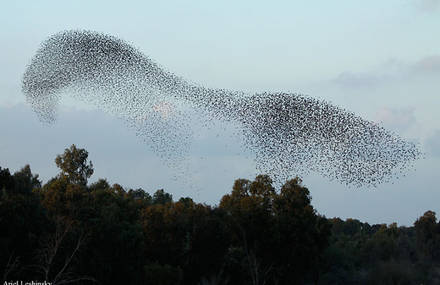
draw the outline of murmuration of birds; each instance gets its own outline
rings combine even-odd
[[[25,71],[22,81],[22,88],[27,100],[42,121],[51,123],[56,117],[56,108],[62,95],[68,94],[125,119],[141,138],[169,165],[179,165],[185,158],[194,136],[199,131],[196,126],[209,128],[210,121],[234,126],[234,134],[240,137],[243,149],[253,154],[258,172],[268,174],[276,181],[282,182],[296,175],[302,176],[312,171],[347,185],[362,186],[374,186],[403,176],[421,155],[417,145],[404,139],[373,122],[363,119],[355,114],[325,101],[294,93],[273,93],[269,92],[253,94],[222,89],[211,89],[191,83],[161,67],[137,49],[118,38],[97,32],[73,30],[57,33],[44,41]]]

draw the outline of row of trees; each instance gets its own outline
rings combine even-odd
[[[158,190],[152,195],[141,189],[125,189],[117,184],[111,185],[104,179],[88,185],[87,180],[93,173],[93,166],[88,160],[88,152],[73,145],[55,159],[61,173],[43,185],[28,166],[13,174],[7,169],[0,169],[0,272],[5,281],[22,280],[43,280],[57,284],[224,284],[364,284],[372,283],[391,284],[440,283],[440,226],[433,212],[428,211],[414,223],[414,227],[399,227],[395,225],[371,225],[355,220],[328,219],[318,214],[311,204],[311,194],[298,177],[286,182],[278,192],[273,186],[271,179],[264,175],[257,176],[254,181],[243,179],[236,180],[231,193],[223,196],[218,206],[214,207],[194,202],[190,197],[174,201],[171,194]]]

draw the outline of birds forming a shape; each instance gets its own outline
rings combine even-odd
[[[416,145],[372,122],[363,119],[353,113],[324,101],[299,94],[283,93],[264,93],[252,94],[221,89],[210,89],[190,83],[170,72],[166,71],[134,47],[115,37],[91,31],[65,31],[54,35],[45,41],[32,59],[23,76],[23,92],[41,120],[48,122],[55,120],[56,107],[61,95],[70,94],[126,119],[155,152],[170,164],[178,164],[185,159],[185,154],[197,129],[197,121],[203,123],[198,126],[207,126],[214,121],[235,126],[235,134],[242,138],[243,147],[254,154],[258,171],[270,175],[276,181],[282,182],[293,175],[302,175],[312,171],[345,184],[360,186],[376,185],[401,175],[422,155]]]

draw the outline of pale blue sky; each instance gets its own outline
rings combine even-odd
[[[328,216],[355,217],[372,223],[397,221],[409,225],[428,208],[440,213],[437,177],[439,173],[440,153],[440,42],[440,0],[403,0],[399,1],[134,1],[127,3],[115,1],[5,1],[0,12],[0,131],[0,166],[15,170],[27,163],[46,180],[57,173],[52,159],[72,142],[87,149],[96,167],[95,179],[102,176],[130,187],[142,187],[150,191],[162,187],[176,196],[189,195],[212,204],[229,191],[235,178],[252,178],[254,174],[252,161],[225,147],[222,138],[208,138],[197,142],[201,149],[211,146],[211,156],[189,163],[198,187],[189,187],[180,181],[168,180],[172,173],[122,121],[73,99],[63,98],[57,123],[52,126],[42,125],[26,104],[20,86],[22,73],[41,42],[54,33],[68,29],[88,29],[115,35],[131,43],[167,69],[189,80],[206,86],[248,91],[263,91],[272,90],[298,92],[325,99],[351,110],[370,120],[380,122],[403,137],[418,142],[426,153],[426,159],[417,163],[417,169],[393,184],[380,185],[377,189],[348,189],[344,186],[312,175],[303,179],[312,192],[313,202],[319,212]]]

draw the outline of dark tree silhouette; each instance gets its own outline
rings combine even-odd
[[[310,191],[299,178],[288,180],[280,189],[276,189],[268,175],[259,175],[254,180],[236,179],[231,192],[222,197],[217,207],[198,203],[189,197],[173,200],[172,195],[161,189],[150,194],[142,189],[126,189],[118,184],[111,185],[103,178],[87,186],[87,181],[93,172],[93,165],[88,160],[88,152],[73,145],[55,159],[61,171],[58,175],[43,184],[27,165],[13,174],[6,168],[0,168],[0,275],[4,281],[19,280],[49,281],[55,284],[156,284],[201,285],[253,284],[440,284],[440,226],[434,212],[428,211],[414,223],[413,227],[399,227],[396,223],[371,225],[355,219],[325,218],[312,207]]]

